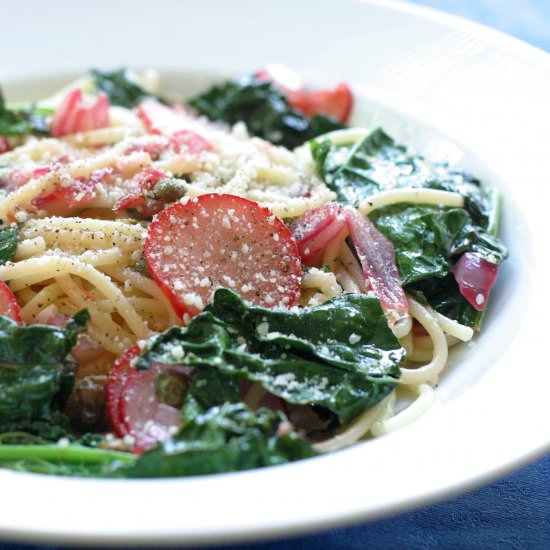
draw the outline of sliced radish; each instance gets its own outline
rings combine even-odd
[[[21,315],[21,311],[15,296],[5,282],[0,280],[0,315],[6,316],[18,323],[19,325],[23,325],[23,321]]]
[[[330,116],[343,123],[347,123],[353,107],[353,95],[348,85],[344,83],[339,83],[332,89],[309,90],[304,87],[299,76],[283,66],[274,64],[267,66],[256,73],[255,77],[261,80],[271,81],[285,96],[290,105],[307,116],[322,114]]]
[[[300,292],[301,268],[298,248],[288,228],[267,209],[252,201],[236,196],[224,194],[207,194],[181,203],[177,203],[160,212],[149,226],[145,247],[145,256],[149,272],[171,301],[178,312],[193,315],[199,312],[210,302],[215,290],[221,287],[232,289],[251,302],[265,307],[290,306],[295,302]]]
[[[32,200],[32,204],[39,208],[47,210],[49,214],[61,215],[69,212],[73,209],[82,207],[90,203],[96,198],[97,192],[97,186],[113,173],[113,169],[109,167],[94,172],[86,179],[82,178],[76,179],[66,186],[59,185],[56,189],[44,197],[40,196]]]
[[[27,183],[32,179],[40,177],[50,172],[52,168],[48,166],[43,166],[31,170],[27,170],[19,168],[15,168],[2,178],[2,187],[6,192],[11,192],[19,188]]]
[[[304,263],[308,263],[335,238],[344,228],[346,224],[346,219],[343,207],[336,203],[332,202],[307,212],[298,218],[291,226],[291,230],[296,241],[300,252],[301,258]]]
[[[260,80],[271,81],[277,86],[277,88],[285,94],[290,91],[300,91],[304,90],[304,84],[302,78],[296,73],[284,65],[278,64],[267,64],[265,67],[255,73],[255,77]]]
[[[148,370],[136,370],[135,363],[140,353],[140,347],[136,344],[125,351],[116,361],[110,373],[106,388],[107,400],[107,406],[113,430],[117,436],[122,437],[129,435],[134,438],[134,451],[139,453],[170,437],[174,429],[181,424],[180,408],[158,401],[157,396],[157,385],[159,377],[167,373],[172,376],[188,376],[193,370],[189,367],[177,367],[159,364],[153,364]],[[181,387],[181,394],[177,396],[182,399],[185,388]]]
[[[107,407],[113,430],[117,436],[122,437],[128,434],[129,430],[123,420],[120,408],[120,401],[123,389],[128,379],[130,374],[135,368],[134,364],[140,353],[140,347],[137,344],[127,349],[115,362],[110,372],[106,387]]]
[[[162,135],[170,135],[185,129],[186,131],[188,124],[187,116],[183,108],[169,107],[151,98],[144,100],[137,108],[136,113],[146,128],[150,133]]]
[[[109,126],[109,101],[106,95],[101,91],[95,103],[89,106],[85,102],[80,89],[77,88],[70,91],[65,97],[53,116],[50,125],[51,132],[56,137],[60,137],[80,132],[90,131],[96,129],[104,128]]]
[[[383,308],[393,323],[408,314],[408,303],[400,281],[393,245],[387,238],[378,231],[371,221],[352,208],[345,208],[333,201],[308,212],[295,221],[291,227],[299,248],[302,260],[306,263],[316,258],[319,252],[335,239],[347,228],[361,263],[366,282],[380,300]]]
[[[402,286],[395,258],[395,251],[392,243],[383,234],[379,232],[371,221],[354,209],[346,209],[346,217],[350,236],[358,255],[365,277],[369,282],[375,294],[380,300],[382,307],[392,323],[408,315],[408,302]]]
[[[180,130],[185,129],[185,120],[183,116],[172,108],[162,104],[154,99],[146,99],[136,108],[136,113],[148,131],[154,134],[170,134]]]
[[[104,348],[86,332],[84,332],[78,336],[77,343],[71,352],[71,354],[80,366],[87,364],[104,354]]]
[[[164,105],[153,99],[145,99],[137,108],[137,114],[148,131],[154,134],[164,135],[168,136],[173,149],[177,153],[183,152],[193,155],[198,155],[208,151],[214,151],[213,147],[204,137],[188,128],[189,122],[188,116],[180,105],[174,108]]]
[[[477,311],[481,311],[485,308],[491,289],[496,281],[499,269],[499,266],[490,262],[471,252],[465,252],[459,259],[451,271],[452,271],[459,286],[460,292],[464,297]]]
[[[288,93],[287,98],[292,107],[300,111],[307,116],[312,116],[318,114],[322,114],[330,116],[343,123],[347,122],[350,116],[353,106],[353,95],[348,85],[344,83],[339,83],[334,89],[324,90],[316,90],[310,91],[306,90]]]
[[[119,211],[129,208],[146,207],[147,203],[144,193],[151,190],[161,179],[170,177],[169,173],[153,168],[147,168],[125,183],[127,192],[118,201],[112,210]],[[164,204],[160,203],[151,213],[151,216],[162,208]]]
[[[159,441],[164,441],[171,436],[181,423],[181,412],[179,408],[157,401],[155,388],[157,379],[162,373],[167,371],[168,366],[155,364],[146,370],[131,370],[123,387],[118,406],[122,416],[122,421],[128,433],[134,437],[135,443],[134,451],[139,453],[152,447]]]
[[[170,140],[176,153],[185,152],[194,155],[200,154],[204,152],[210,152],[214,150],[212,145],[207,140],[197,133],[187,129],[175,131],[170,137]]]

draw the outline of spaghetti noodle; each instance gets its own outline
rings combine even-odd
[[[64,326],[68,319],[84,308],[90,316],[85,335],[72,353],[79,363],[79,376],[108,374],[125,350],[175,326],[185,326],[208,303],[217,287],[224,286],[247,297],[262,294],[262,305],[287,307],[297,297],[300,309],[318,306],[345,295],[367,295],[379,298],[394,333],[408,358],[392,391],[331,434],[325,431],[312,447],[318,452],[326,452],[399,429],[422,415],[436,399],[433,388],[447,364],[450,345],[471,340],[475,330],[435,309],[417,287],[406,287],[406,296],[398,279],[401,302],[388,289],[387,261],[395,262],[395,252],[389,240],[369,225],[368,216],[396,206],[429,207],[444,212],[465,209],[465,196],[455,190],[414,186],[407,181],[394,188],[380,188],[357,202],[357,208],[328,206],[339,200],[338,171],[322,174],[307,145],[291,150],[251,136],[243,122],[227,127],[196,116],[181,107],[172,108],[146,98],[134,110],[110,105],[107,126],[94,124],[91,107],[80,104],[78,114],[66,112],[68,95],[84,93],[93,100],[99,97],[91,79],[84,78],[44,103],[55,112],[50,124],[57,137],[10,138],[10,150],[0,155],[0,217],[6,227],[18,226],[17,248],[11,260],[0,265],[0,280],[6,281],[18,304],[23,322]],[[220,251],[201,243],[218,242],[216,234],[246,223],[250,211],[269,220],[269,246],[260,241],[260,249],[281,245],[285,277],[292,278],[292,250],[301,250],[303,266],[296,266],[298,286],[293,290],[274,273],[248,264],[250,284],[224,272],[226,265],[243,265],[257,243],[243,240],[237,252],[221,250],[218,263],[212,259]],[[196,198],[234,196],[248,200],[226,208],[213,234],[200,234],[202,220],[220,209],[195,215]],[[327,133],[326,143],[343,148],[339,154],[347,163],[370,133],[362,128]],[[243,401],[253,409],[265,402],[269,392],[258,381],[244,389]],[[201,237],[184,252],[179,247],[179,226],[196,230]],[[292,244],[288,228],[307,218],[306,236],[293,229]],[[166,217],[173,233],[151,233]],[[323,211],[318,227],[308,218]],[[212,282],[216,270],[221,270],[220,282]],[[353,170],[367,170],[368,162]],[[352,343],[362,335],[351,334]]]

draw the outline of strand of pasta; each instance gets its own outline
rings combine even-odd
[[[171,303],[154,281],[130,269],[125,269],[118,267],[110,267],[104,271],[115,279],[123,283],[128,282],[140,290],[156,299],[164,305],[168,318],[169,325],[181,325],[182,321],[174,310]]]
[[[428,381],[434,380],[437,376],[446,366],[448,355],[448,348],[444,333],[441,329],[437,320],[427,309],[412,298],[408,296],[409,308],[410,314],[424,327],[433,341],[433,349],[432,360],[426,365],[415,369],[405,368],[401,368],[401,376],[400,383],[405,384],[421,384]]]
[[[79,260],[83,262],[97,267],[116,264],[120,265],[129,263],[131,260],[130,255],[115,247],[101,250],[88,250],[75,257]]]
[[[353,421],[349,425],[346,429],[329,439],[312,445],[315,451],[323,453],[334,451],[351,445],[355,443],[368,433],[373,423],[377,420],[378,416],[382,413],[390,400],[394,392],[374,406],[369,408]]]
[[[398,319],[393,323],[390,327],[396,338],[401,338],[409,334],[412,329],[412,320],[411,316],[407,314],[407,315]]]
[[[153,162],[153,167],[156,169],[170,172],[174,174],[189,174],[198,170],[201,166],[200,160],[196,156],[186,155],[178,155],[165,159]]]
[[[348,234],[347,229],[343,229],[326,247],[323,253],[322,264],[323,266],[328,265],[330,270],[334,270],[335,266],[342,244],[345,240]]]
[[[436,318],[442,330],[447,334],[454,337],[463,342],[467,342],[471,340],[474,334],[474,330],[470,327],[459,323],[455,320],[449,318],[436,311],[430,307],[427,307],[428,311]]]
[[[410,354],[413,352],[414,348],[414,343],[413,338],[412,331],[406,334],[406,335],[399,339],[400,341],[401,346],[405,349],[407,355],[407,359],[410,359]],[[427,360],[431,359],[431,357]]]
[[[423,204],[453,207],[464,207],[464,197],[458,193],[451,192],[433,189],[419,188],[401,188],[384,191],[370,196],[358,205],[358,210],[366,216],[373,211],[384,206],[400,203],[408,203]]]
[[[37,317],[37,321],[46,324],[50,322],[51,315],[60,313],[65,316],[70,317],[74,315],[78,310],[77,306],[66,296],[63,295],[62,297],[58,298],[54,304],[52,304],[40,312]],[[92,334],[91,330],[88,329],[88,333]],[[92,325],[91,328],[95,328]]]
[[[144,129],[137,126],[117,126],[73,134],[64,138],[64,141],[76,147],[88,147],[92,146],[113,144],[129,138],[144,135]]]
[[[325,296],[325,300],[342,294],[342,290],[336,279],[335,274],[331,272],[326,272],[314,267],[305,272],[302,278],[302,288],[312,288],[319,289]]]
[[[100,311],[90,298],[84,293],[82,288],[72,279],[71,275],[63,275],[56,278],[56,282],[67,296],[74,303],[78,310],[86,308],[90,315],[90,322],[87,329],[95,325],[95,330],[91,329],[95,339],[107,350],[113,353],[120,354],[132,344],[133,340],[128,333],[112,320],[111,316]]]
[[[339,256],[344,266],[357,285],[362,292],[365,288],[365,277],[362,269],[357,259],[351,250],[345,240],[340,248]]]
[[[286,169],[280,165],[275,168],[272,166],[258,166],[256,173],[256,177],[266,180],[271,184],[284,185],[288,185],[295,182],[295,174],[290,169]]]
[[[64,181],[86,177],[95,171],[116,165],[117,161],[124,152],[136,143],[141,145],[145,142],[156,140],[155,136],[144,136],[136,138],[132,137],[124,140],[109,149],[94,156],[73,161],[55,171],[50,172],[40,177],[32,179],[22,186],[12,192],[0,202],[0,218],[5,219],[8,214],[16,209],[31,204],[33,199],[54,189]]]
[[[417,394],[417,398],[404,409],[389,418],[383,419],[378,419],[372,424],[371,433],[375,436],[379,436],[386,433],[392,432],[407,426],[413,423],[421,416],[432,406],[436,399],[434,390],[428,383],[423,383],[412,387]]]
[[[414,344],[410,351],[407,352],[407,359],[414,362],[426,362],[430,361],[433,355],[433,345],[431,339],[429,346],[418,345],[416,337],[413,341]],[[458,344],[461,340],[450,335],[445,334],[447,345],[449,349]]]
[[[21,240],[18,244],[14,258],[15,262],[16,261],[29,258],[30,257],[44,253],[46,250],[46,242],[42,236],[36,236],[38,237]]]
[[[21,316],[26,323],[34,322],[39,312],[51,304],[54,303],[55,299],[62,295],[63,291],[56,282],[55,284],[50,284],[44,287],[31,299],[27,301],[21,309]]]
[[[146,229],[137,223],[128,223],[123,221],[109,220],[104,220],[91,218],[61,217],[54,216],[50,217],[30,220],[21,227],[21,236],[24,238],[32,238],[38,235],[42,236],[48,244],[57,243],[57,239],[66,237],[71,234],[76,234],[87,233],[96,235],[101,234],[109,238],[120,238],[116,243],[119,247],[126,242],[122,237],[138,240],[141,243],[145,237]],[[95,247],[102,245],[100,238],[98,242],[94,243]],[[63,231],[67,231],[68,235],[57,236]]]
[[[55,138],[49,138],[35,139],[33,138],[26,143],[10,151],[0,155],[0,164],[11,164],[16,162],[19,160],[25,160],[29,159],[37,161],[42,159],[46,153],[51,157],[53,156],[60,155],[67,151],[67,146],[61,141]]]
[[[336,279],[338,283],[342,288],[344,292],[349,293],[361,293],[361,289],[345,267],[341,264],[342,263],[338,261],[334,272]]]
[[[433,348],[423,348],[413,347],[407,354],[407,360],[414,362],[424,363],[428,362],[432,359],[433,355]]]
[[[149,315],[155,314],[160,315],[165,315],[166,313],[164,305],[155,298],[148,298],[140,296],[127,296],[128,301],[138,310],[141,310]],[[98,308],[105,312],[113,312],[115,308],[109,300],[98,300],[97,303]]]
[[[66,274],[76,275],[86,280],[108,299],[112,300],[118,312],[139,339],[146,338],[150,332],[146,325],[119,288],[111,281],[109,277],[90,265],[69,257],[51,255],[28,259],[15,263],[9,262],[0,267],[0,279],[5,280],[17,279],[32,273],[36,275],[42,274],[44,278]]]
[[[362,128],[348,128],[346,129],[338,130],[328,133],[323,136],[323,139],[327,139],[331,141],[334,145],[345,145],[352,144],[362,139],[368,135],[372,131],[370,129]]]
[[[160,302],[154,298],[147,298],[139,296],[128,296],[129,301],[139,314],[146,322],[151,330],[157,332],[161,332],[172,326],[168,321],[168,315],[165,306]],[[100,300],[95,304],[100,311],[107,313],[113,313],[114,309],[111,303],[107,300]]]
[[[331,191],[322,182],[318,186],[310,189],[310,194],[306,197],[290,197],[281,193],[277,195],[256,189],[248,189],[244,196],[259,203],[268,208],[277,216],[283,218],[297,217],[308,211],[335,199],[335,194]]]

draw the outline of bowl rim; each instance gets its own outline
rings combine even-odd
[[[476,427],[471,439],[484,454],[482,465],[464,456],[465,464],[452,463],[457,469],[457,476],[451,480],[445,478],[442,473],[436,473],[431,486],[423,489],[414,483],[397,499],[391,491],[386,497],[379,492],[363,501],[352,494],[353,477],[347,472],[341,472],[338,480],[326,480],[327,472],[337,471],[341,463],[349,465],[351,470],[360,468],[362,449],[368,444],[376,458],[369,459],[371,464],[388,453],[394,453],[404,446],[408,448],[451,426],[463,435],[458,422],[460,410],[471,404],[479,408],[480,396],[491,382],[491,376],[485,376],[457,402],[450,403],[442,416],[426,418],[400,434],[382,439],[375,445],[365,443],[339,453],[302,462],[261,470],[174,480],[142,480],[138,481],[62,479],[0,471],[0,482],[21,493],[14,497],[13,506],[0,514],[0,535],[3,539],[80,544],[127,544],[138,545],[182,543],[189,544],[239,541],[291,535],[377,518],[389,513],[402,511],[462,492],[503,475],[535,458],[550,449],[550,437],[548,433],[523,434],[515,446],[506,445],[504,440],[505,430],[500,428],[492,432],[494,449],[485,449],[488,433],[482,429],[494,427],[496,418],[489,411]],[[162,522],[152,527],[147,525],[143,513],[135,519],[127,517],[123,529],[106,520],[100,533],[96,526],[81,522],[69,527],[60,522],[33,524],[32,518],[27,523],[16,516],[23,510],[37,510],[48,502],[47,495],[61,490],[68,497],[80,498],[84,493],[94,506],[101,506],[101,497],[105,489],[115,494],[123,482],[126,493],[126,504],[136,512],[138,504],[148,498],[156,498],[166,489],[174,490],[174,484],[197,497],[197,507],[205,510],[218,504],[201,500],[201,492],[205,490],[205,498],[218,494],[223,496],[238,489],[241,483],[262,488],[267,475],[271,478],[269,485],[273,491],[278,487],[275,497],[278,503],[284,502],[282,486],[289,485],[303,486],[304,466],[309,470],[307,485],[312,491],[315,476],[326,481],[326,496],[339,499],[337,509],[326,509],[317,503],[311,511],[293,516],[288,511],[280,516],[258,514],[243,521],[233,510],[226,521],[213,525],[199,522],[193,526]],[[550,78],[550,55],[535,47],[483,25],[426,7],[409,4],[398,0],[360,0],[361,4],[408,14],[415,18],[453,28],[467,35],[484,38],[497,50],[504,48],[546,71]],[[542,272],[528,274],[535,288],[543,288]],[[425,454],[420,448],[412,451],[410,459],[419,465]],[[457,448],[451,448],[438,451],[438,458],[447,457]],[[542,220],[529,227],[532,231],[547,226],[547,222]],[[27,494],[39,493],[38,500],[29,504]],[[522,327],[518,337],[528,340],[527,327]],[[541,404],[533,404],[542,414],[546,408]],[[316,498],[323,498],[323,491],[314,491]],[[520,360],[522,356],[515,351],[512,359]],[[532,426],[540,429],[544,425],[539,421]],[[501,458],[495,466],[494,458],[500,453]],[[107,510],[114,509],[112,504],[104,503]],[[543,311],[542,299],[536,311]],[[290,508],[296,512],[296,505],[288,502]],[[335,483],[348,484],[345,489]],[[542,328],[533,327],[541,333]]]

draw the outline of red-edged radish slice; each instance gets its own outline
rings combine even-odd
[[[201,135],[187,128],[189,121],[185,112],[180,106],[178,109],[166,106],[153,99],[145,99],[137,108],[136,113],[146,128],[150,133],[168,136],[173,149],[177,153],[187,153],[193,155],[197,155],[214,150],[213,146]]]
[[[170,366],[155,364],[146,370],[131,370],[124,386],[120,397],[119,406],[122,417],[122,421],[128,433],[135,438],[134,452],[141,452],[154,446],[157,442],[169,439],[181,424],[181,412],[179,408],[158,401],[156,395],[156,383],[159,375],[170,370]]]
[[[336,203],[332,202],[307,212],[298,218],[291,226],[291,230],[297,243],[301,258],[304,263],[308,263],[335,238],[338,236],[346,224],[346,220],[343,207]]]
[[[300,77],[282,65],[272,64],[255,73],[255,77],[261,80],[271,81],[285,96],[290,105],[307,116],[313,116],[317,114],[322,114],[330,116],[343,123],[348,122],[353,106],[353,95],[348,85],[344,83],[339,83],[332,89],[323,89],[309,90],[303,86]]]
[[[113,173],[113,169],[109,167],[108,168],[100,169],[92,173],[89,177],[76,179],[66,186],[59,185],[54,191],[45,196],[40,196],[32,200],[32,204],[38,208],[46,210],[51,215],[63,215],[69,213],[74,209],[84,207],[95,199],[97,194],[97,186]]]
[[[321,90],[290,92],[287,94],[287,98],[292,107],[300,111],[307,116],[313,116],[317,114],[322,114],[330,116],[343,123],[348,122],[353,106],[353,95],[348,85],[344,83],[339,83],[335,88]]]
[[[91,105],[87,105],[84,100],[80,89],[77,88],[70,91],[65,97],[53,116],[50,125],[52,134],[56,137],[108,127],[110,122],[109,119],[109,101],[106,95],[101,91],[95,103]]]
[[[210,152],[214,150],[212,145],[207,140],[197,133],[187,129],[175,131],[170,137],[170,141],[176,153],[185,152],[193,155],[197,155],[206,152]]]
[[[221,287],[232,289],[251,302],[266,307],[291,306],[300,294],[301,268],[298,248],[288,228],[267,209],[252,201],[236,196],[224,194],[207,194],[169,207],[159,213],[149,226],[145,247],[145,256],[149,272],[171,301],[178,312],[193,315],[199,312],[210,302],[215,290]]]
[[[123,422],[122,413],[120,409],[120,400],[122,392],[130,374],[135,368],[134,363],[137,359],[140,353],[140,347],[137,344],[127,349],[115,362],[110,372],[106,387],[107,407],[113,430],[117,436],[122,437],[129,433],[126,424]]]
[[[0,315],[6,316],[18,323],[19,325],[23,325],[23,321],[21,315],[21,311],[15,296],[5,282],[0,280]]]
[[[354,209],[346,209],[346,216],[349,232],[363,269],[364,274],[376,296],[380,299],[382,307],[392,323],[408,316],[408,302],[402,286],[396,262],[393,244],[383,234],[379,232],[371,221]]]
[[[151,190],[159,180],[170,177],[169,173],[153,168],[148,168],[137,174],[130,180],[126,183],[127,189],[127,193],[120,198],[114,206],[113,210],[118,211],[129,208],[134,208],[139,205],[144,206],[146,205],[144,193]],[[162,209],[162,205],[159,205],[158,210]]]
[[[136,113],[148,131],[154,134],[171,134],[185,128],[185,120],[181,114],[177,112],[172,108],[162,104],[154,99],[146,99],[136,108]]]
[[[489,262],[474,253],[466,252],[459,259],[451,271],[452,271],[458,284],[460,292],[469,303],[478,311],[482,311],[488,299],[491,289],[496,281],[499,269],[498,265]]]

